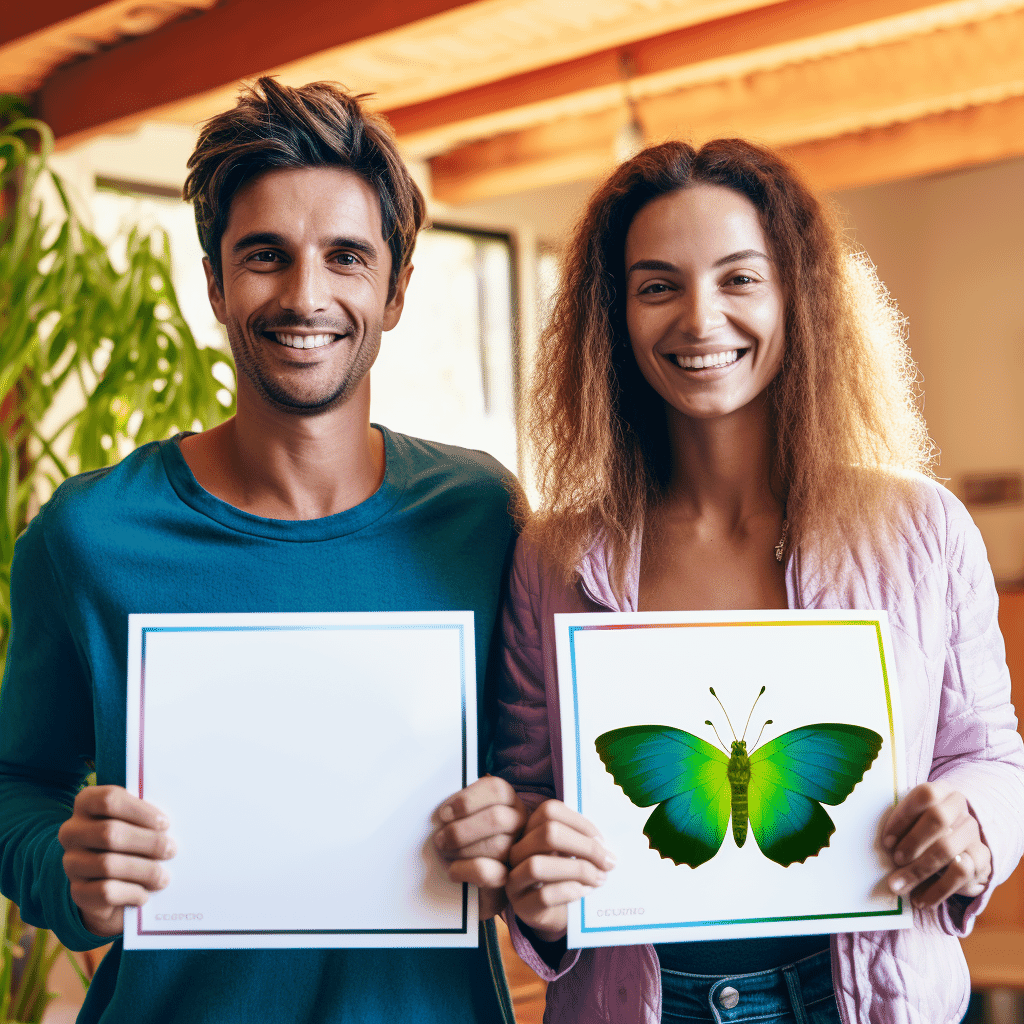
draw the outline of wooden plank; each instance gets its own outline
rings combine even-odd
[[[925,32],[1021,5],[1013,0],[997,0],[983,8],[957,0],[940,4],[930,0],[848,0],[841,4],[822,4],[820,0],[786,0],[771,6],[752,10],[606,50],[416,104],[385,110],[407,149],[430,156],[471,139],[484,138],[543,122],[622,104],[624,57],[631,65],[630,93],[636,98],[726,76],[738,76],[790,61],[804,60]]]
[[[227,85],[332,46],[371,36],[475,2],[471,0],[411,0],[346,7],[343,14],[332,0],[291,0],[286,4],[260,5],[258,18],[253,16],[252,0],[229,0],[198,16],[169,24],[158,30],[55,72],[37,95],[38,111],[60,137],[84,133],[142,114],[154,108]]]
[[[4,16],[0,23],[0,46],[12,41],[41,31],[78,16],[110,5],[110,0],[38,0],[34,3],[12,2],[5,6]]]
[[[835,191],[955,170],[1024,155],[1024,98],[1017,97],[1000,103],[984,105],[922,118],[915,121],[785,148],[781,151],[800,168],[809,182],[820,191]],[[1015,675],[1024,684],[1024,660]],[[1024,709],[1024,694],[1018,694],[1015,706]]]
[[[960,28],[950,28],[896,42],[767,70],[739,79],[725,79],[637,101],[638,115],[650,141],[676,137],[699,142],[718,136],[749,137],[774,146],[789,147],[888,126],[913,123],[936,114],[996,104],[1024,96],[1024,12],[1016,11]],[[570,182],[573,168],[582,164],[607,169],[613,165],[614,137],[627,118],[624,105],[617,110],[597,111],[457,148],[431,161],[435,196],[448,202],[464,202],[534,187],[534,180]],[[988,134],[1003,137],[1012,107],[995,115]],[[1004,140],[1010,156],[1019,151],[1013,138]],[[998,145],[991,145],[984,159],[997,159]],[[897,172],[878,180],[905,176]]]

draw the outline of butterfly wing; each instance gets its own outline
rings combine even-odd
[[[829,842],[836,826],[820,804],[838,805],[843,802],[861,780],[880,750],[883,740],[878,733],[862,727],[836,723],[822,723],[791,730],[765,744],[750,755],[750,780],[748,790],[749,822],[756,841],[766,856],[783,866],[817,855]]]
[[[658,805],[643,828],[652,848],[675,863],[696,867],[710,859],[722,845],[730,817],[731,793],[727,775],[728,758],[718,749],[693,734],[666,726],[642,725],[616,729],[602,734],[596,741],[597,752],[616,783],[636,806]]]

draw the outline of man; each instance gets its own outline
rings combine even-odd
[[[483,683],[513,531],[509,508],[515,482],[489,456],[404,437],[369,423],[369,373],[384,332],[397,324],[412,270],[410,259],[425,207],[383,122],[364,113],[355,99],[326,84],[290,89],[263,78],[234,108],[206,124],[191,160],[185,195],[194,202],[211,304],[228,333],[238,372],[237,415],[215,429],[142,447],[114,468],[83,475],[64,483],[19,540],[12,576],[14,622],[0,706],[0,884],[29,922],[52,928],[72,949],[96,948],[122,933],[124,912],[167,884],[174,865],[173,821],[124,789],[127,615],[132,612],[224,612],[473,609],[479,680]],[[486,950],[268,950],[128,952],[116,940],[89,989],[80,1022],[226,1022],[500,1021],[507,1009]],[[510,841],[523,824],[522,808],[506,783],[486,777],[442,805],[435,840],[453,878],[485,885],[483,914],[496,910]],[[239,858],[260,841],[260,821],[238,839]],[[98,786],[80,789],[94,763]]]

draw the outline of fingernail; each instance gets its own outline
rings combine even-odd
[[[170,881],[170,875],[166,872],[161,872],[158,879],[158,887],[163,888],[167,886]]]
[[[902,851],[895,852],[894,859],[895,863],[901,865],[907,861],[907,857],[906,853]]]
[[[441,821],[446,822],[454,821],[455,815],[454,809],[449,805],[444,805],[439,810],[438,815]]]
[[[168,840],[165,847],[164,857],[169,859],[175,856],[177,852],[177,847],[175,842]]]
[[[891,849],[895,844],[897,840],[895,835],[886,835],[883,839],[883,846],[887,849]]]
[[[597,875],[596,885],[602,885],[605,883],[607,876],[605,872],[599,871]]]
[[[906,879],[898,877],[890,880],[889,885],[892,892],[897,893],[903,890],[906,884]]]
[[[604,854],[604,862],[607,869],[613,868],[617,863],[617,859],[614,854],[606,850]]]
[[[168,818],[163,815],[159,815],[156,819],[156,827],[160,829],[166,829],[170,823]]]

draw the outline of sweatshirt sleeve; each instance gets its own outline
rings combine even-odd
[[[502,620],[503,644],[495,756],[495,772],[510,782],[531,811],[545,800],[556,796],[553,772],[552,749],[540,621],[540,577],[535,552],[521,540],[517,544]],[[580,950],[566,950],[557,969],[549,965],[521,928],[512,908],[507,907],[504,914],[514,949],[523,961],[547,983],[571,970],[580,957]]]
[[[947,593],[948,636],[935,751],[930,778],[944,781],[964,794],[992,856],[992,876],[984,892],[975,898],[953,897],[942,906],[939,920],[946,931],[959,937],[968,934],[978,913],[985,907],[993,889],[1011,875],[1024,851],[1024,749],[1010,697],[1010,680],[998,618],[998,598],[981,535],[965,510],[958,502],[947,510],[946,553],[949,583]]]
[[[73,949],[90,949],[110,941],[88,932],[70,895],[70,885],[62,866],[63,850],[56,836],[60,825],[71,815],[74,799],[91,768],[94,755],[93,721],[88,674],[67,621],[60,583],[45,544],[44,510],[34,519],[16,545],[11,574],[12,623],[0,700],[0,891],[18,905],[25,922],[53,930],[62,943]]]

